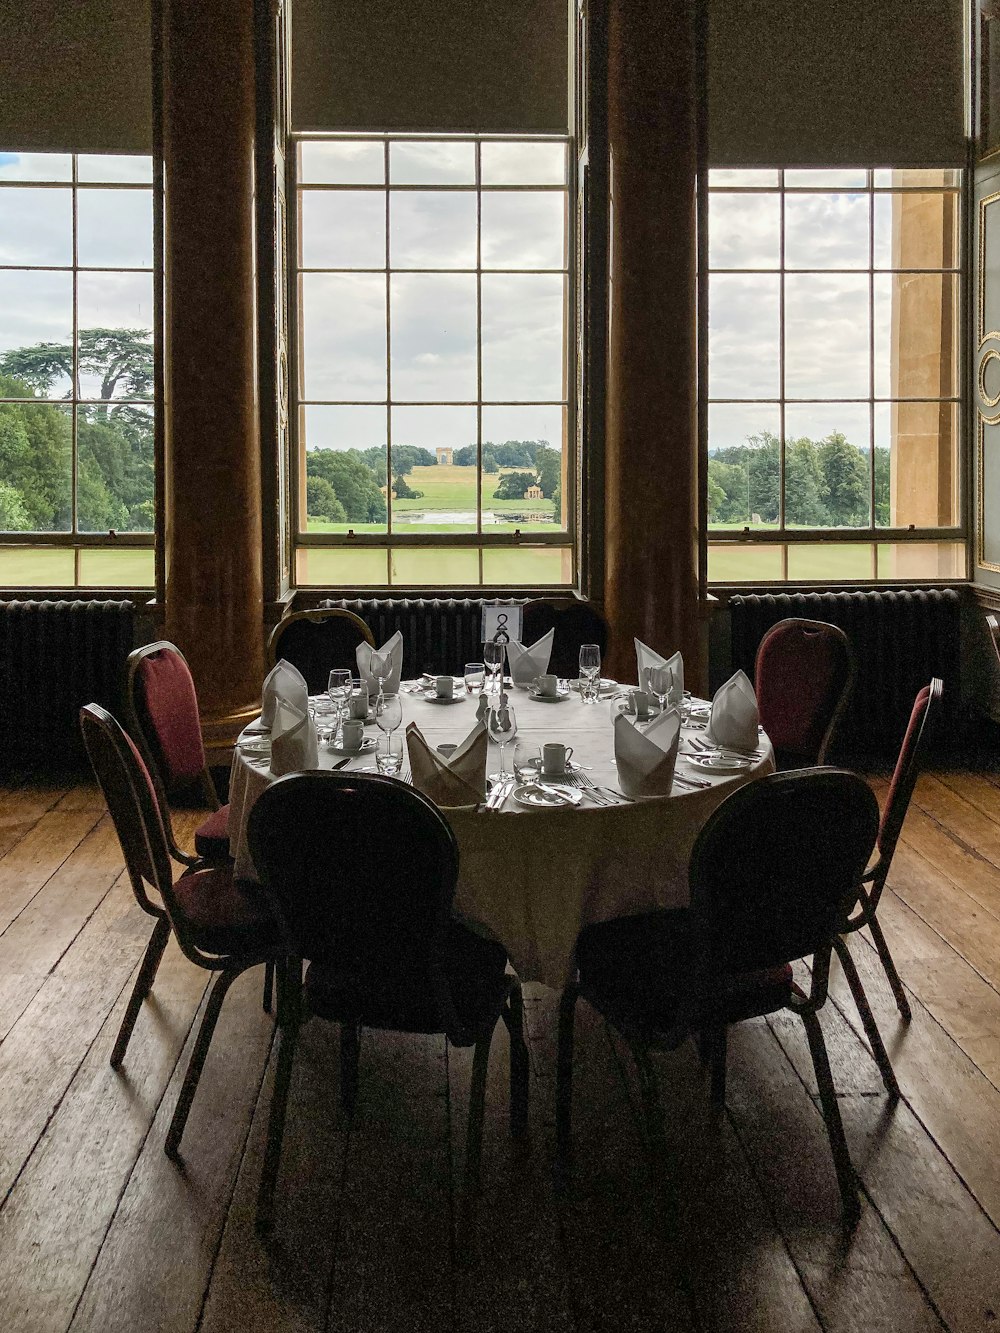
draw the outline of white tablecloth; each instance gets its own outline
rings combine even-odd
[[[763,755],[750,771],[734,776],[713,776],[678,758],[677,773],[712,780],[709,788],[691,791],[676,784],[670,797],[604,808],[586,798],[578,808],[526,811],[510,799],[501,813],[461,809],[445,811],[460,846],[460,864],[455,909],[468,922],[502,941],[520,978],[561,988],[571,969],[576,937],[583,926],[623,915],[686,905],[688,898],[687,867],[692,846],[702,825],[724,797],[748,780],[774,770],[772,747],[764,735],[759,742]],[[518,689],[510,692],[521,738],[537,742],[558,741],[574,747],[574,761],[588,766],[593,782],[618,788],[609,701],[585,705],[576,694],[560,703],[542,703]],[[238,877],[255,877],[246,844],[245,829],[253,804],[272,779],[266,764],[236,750],[233,760],[229,833]],[[414,720],[431,744],[461,740],[474,723],[475,699],[467,698],[453,705],[438,705],[403,690],[403,725]],[[339,757],[321,748],[320,768],[331,768]],[[489,772],[498,768],[498,748],[491,743]],[[350,762],[351,769],[372,765],[371,755]],[[507,744],[507,769],[511,768],[513,743]],[[365,733],[382,736],[373,725]]]

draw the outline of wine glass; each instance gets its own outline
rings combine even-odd
[[[352,692],[352,676],[350,670],[340,669],[334,669],[329,672],[327,693],[334,708],[334,722],[333,731],[335,735],[339,725],[342,721]]]
[[[674,683],[672,667],[667,666],[652,666],[645,669],[647,690],[653,693],[658,700],[661,713],[666,708],[667,700],[673,688]]]
[[[581,690],[581,697],[584,702],[592,703],[596,701],[599,691],[599,680],[601,665],[601,654],[599,644],[581,644],[579,655],[579,667]]]
[[[372,652],[369,669],[372,676],[378,683],[378,700],[384,700],[384,680],[390,675],[390,665],[388,653],[384,655],[376,652]]]
[[[505,646],[502,642],[486,641],[483,646],[483,656],[486,669],[490,674],[490,691],[494,692],[498,689],[502,690],[504,655]]]
[[[496,701],[487,712],[487,728],[490,738],[500,746],[500,766],[498,772],[489,776],[492,781],[499,781],[508,776],[505,767],[505,746],[516,734],[517,726],[514,711],[508,704],[506,694],[501,693]]]

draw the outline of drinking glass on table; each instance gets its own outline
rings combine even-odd
[[[659,703],[661,712],[665,709],[668,697],[673,689],[673,669],[668,666],[649,666],[645,671],[647,690],[655,695]]]
[[[388,736],[401,725],[402,717],[402,705],[398,695],[388,695],[380,694],[376,700],[374,710],[376,723],[380,730]]]
[[[465,687],[467,694],[482,693],[484,688],[486,671],[485,664],[479,662],[465,663],[464,672]]]
[[[539,745],[528,741],[518,740],[514,746],[513,757],[513,766],[515,775],[520,783],[529,783],[536,782],[540,774],[541,768],[541,751]]]
[[[508,776],[505,767],[505,745],[515,737],[517,728],[514,710],[508,704],[506,695],[501,693],[496,701],[487,712],[487,728],[490,738],[500,746],[500,767],[497,773],[489,775],[491,780],[498,781]]]
[[[400,772],[402,765],[402,737],[386,732],[384,749],[377,750],[375,757],[377,772],[382,775],[395,776]]]
[[[601,652],[598,644],[583,644],[580,649],[579,656],[579,666],[581,697],[585,703],[595,703],[599,694],[599,681],[601,665]]]
[[[485,667],[490,677],[489,688],[491,692],[502,690],[503,678],[504,650],[504,644],[492,641],[485,641],[483,647],[483,654]]]
[[[327,693],[334,708],[334,735],[342,722],[352,691],[352,675],[350,670],[342,669],[333,669],[329,674]]]

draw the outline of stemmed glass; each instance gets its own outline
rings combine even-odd
[[[394,731],[402,724],[402,704],[398,695],[385,696],[381,691],[374,705],[375,720],[378,727],[387,736],[386,751],[388,755],[390,743],[389,739]]]
[[[334,708],[334,716],[333,735],[335,736],[344,719],[348,701],[352,692],[352,675],[350,670],[340,669],[333,669],[329,674],[327,693]]]
[[[498,689],[502,690],[504,656],[505,646],[502,642],[488,641],[483,643],[483,656],[485,666],[490,675],[490,692],[494,692]]]
[[[599,693],[599,681],[601,665],[601,653],[599,644],[581,644],[579,656],[579,667],[581,687],[581,697],[584,702],[592,703],[596,701]]]
[[[673,670],[668,666],[652,666],[647,668],[645,672],[647,689],[655,695],[658,701],[661,713],[665,710],[668,697],[673,687]]]
[[[384,700],[384,680],[388,677],[390,666],[388,655],[372,652],[370,660],[370,671],[372,675],[378,682],[378,701]]]
[[[499,781],[508,776],[505,767],[505,746],[516,736],[517,726],[514,710],[508,704],[506,694],[501,692],[496,703],[489,708],[487,715],[487,728],[490,738],[500,746],[500,766],[498,772],[490,775],[490,781]]]

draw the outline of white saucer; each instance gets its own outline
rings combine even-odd
[[[427,702],[437,704],[453,704],[463,702],[466,697],[464,693],[461,695],[455,694],[451,696],[440,696],[435,693],[429,692],[424,692],[421,697]]]
[[[270,736],[260,738],[254,738],[242,740],[238,743],[238,747],[241,753],[247,755],[270,755],[271,751],[271,741]]]
[[[619,687],[617,682],[613,680],[605,678],[601,678],[599,684],[599,697],[608,697],[617,692]],[[569,680],[568,684],[570,689],[579,692],[580,690],[580,682],[579,678]]]
[[[357,749],[347,749],[337,746],[332,743],[328,746],[329,752],[342,756],[358,757],[375,752],[378,742],[376,737],[369,737],[364,739],[361,746]]]
[[[699,768],[714,772],[731,773],[748,771],[753,765],[753,760],[741,756],[704,753],[697,755],[683,755],[688,762]]]
[[[531,783],[515,788],[512,794],[515,801],[521,805],[530,808],[569,808],[580,804],[582,800],[582,793],[581,789],[543,783]]]
[[[528,686],[527,691],[531,698],[541,702],[550,703],[562,702],[570,697],[570,690],[560,691],[555,695],[545,695],[538,692],[537,688],[533,686]]]

